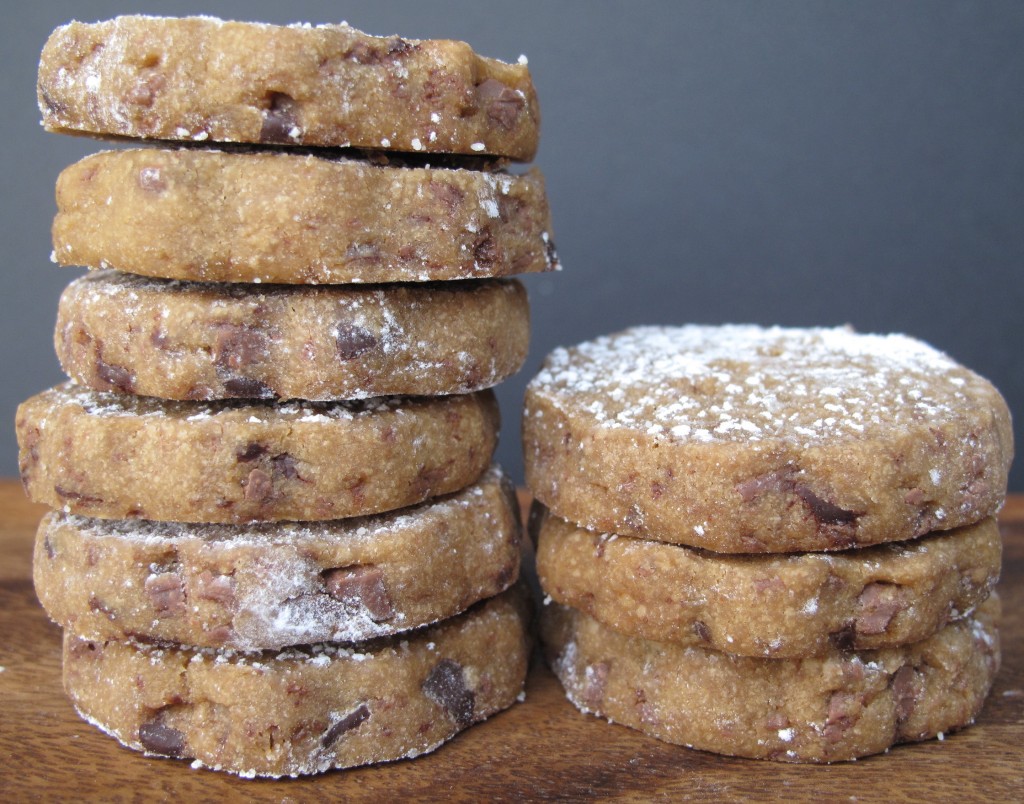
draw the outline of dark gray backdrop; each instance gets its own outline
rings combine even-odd
[[[481,54],[512,60],[527,53],[545,119],[538,163],[547,176],[556,240],[566,268],[562,274],[528,278],[535,336],[525,371],[499,389],[505,421],[499,459],[521,481],[518,423],[523,388],[549,350],[638,323],[731,322],[795,325],[851,324],[864,331],[902,331],[929,341],[995,382],[1018,415],[1018,443],[1024,418],[1024,373],[1020,366],[1024,273],[1024,2],[974,2],[824,2],[540,2],[413,2],[176,2],[80,0],[23,4],[4,30],[0,61],[4,117],[3,252],[6,258],[0,403],[0,475],[16,474],[13,412],[19,401],[62,378],[50,342],[60,288],[77,273],[48,263],[54,180],[62,167],[103,146],[93,141],[46,134],[38,126],[34,87],[37,55],[51,28],[75,17],[90,22],[123,13],[206,14],[281,23],[346,21],[372,34],[465,39]],[[1011,479],[1012,489],[1024,492],[1024,460]]]

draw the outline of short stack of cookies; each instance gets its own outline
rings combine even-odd
[[[527,483],[538,502],[530,519],[546,601],[541,630],[550,664],[576,707],[670,742],[724,754],[796,762],[848,760],[887,750],[892,744],[938,737],[974,721],[999,666],[997,583],[1002,547],[994,518],[1004,499],[1013,446],[1008,406],[991,384],[930,347],[907,337],[856,334],[846,329],[770,329],[736,326],[638,327],[552,353],[528,388],[523,425]]]
[[[92,155],[61,174],[53,236],[56,262],[95,269],[69,286],[61,300],[55,346],[71,381],[26,401],[17,416],[22,478],[30,497],[53,508],[40,525],[35,556],[36,591],[51,616],[65,628],[64,685],[81,715],[132,748],[249,776],[297,775],[421,754],[520,697],[529,653],[523,594],[518,587],[520,529],[514,493],[492,458],[498,434],[498,407],[490,388],[520,368],[528,348],[529,316],[524,288],[507,275],[556,269],[543,179],[537,171],[514,175],[505,163],[532,159],[539,135],[537,101],[526,66],[483,59],[462,43],[369,37],[345,25],[281,27],[198,18],[125,17],[92,25],[73,23],[54,32],[41,55],[38,100],[49,130],[160,142]]]

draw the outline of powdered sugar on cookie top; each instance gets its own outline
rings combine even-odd
[[[749,442],[782,438],[808,444],[869,433],[877,428],[925,422],[963,407],[972,386],[987,383],[930,346],[906,336],[858,334],[847,328],[823,329],[763,328],[751,325],[704,326],[694,325],[679,327],[638,327],[552,353],[530,389],[556,402],[570,402],[606,428],[629,428],[675,441],[706,442]]]

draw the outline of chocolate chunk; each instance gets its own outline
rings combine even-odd
[[[487,114],[490,119],[506,130],[513,129],[522,111],[525,107],[525,99],[519,94],[497,79],[489,78],[476,87],[476,93],[479,105],[486,109]]]
[[[289,479],[302,479],[299,474],[298,469],[298,462],[291,454],[284,452],[273,457],[270,461],[271,468],[274,475],[283,477]]]
[[[196,598],[215,601],[224,605],[230,605],[234,598],[234,579],[229,575],[214,575],[210,570],[205,570],[197,577],[196,590]]]
[[[265,445],[257,442],[251,442],[236,451],[236,462],[245,463],[253,461],[265,455],[269,452],[269,448]]]
[[[461,664],[447,657],[434,666],[421,687],[426,697],[443,708],[461,728],[469,725],[473,719],[475,700],[474,692],[466,686]]]
[[[705,622],[698,620],[693,623],[693,629],[697,636],[705,643],[710,643],[712,636],[710,629]]]
[[[751,502],[768,492],[779,493],[788,493],[794,486],[793,476],[796,470],[790,466],[752,478],[736,485],[735,489],[743,502]]]
[[[434,179],[429,182],[429,189],[434,197],[440,201],[450,213],[454,214],[462,202],[465,194],[462,190],[452,184]]]
[[[327,593],[339,601],[365,606],[374,622],[382,622],[391,619],[395,613],[394,607],[383,580],[384,574],[380,568],[372,566],[357,566],[324,570],[323,577]]]
[[[269,107],[263,111],[263,120],[259,139],[260,143],[270,143],[285,144],[297,142],[301,133],[298,123],[297,109],[298,105],[294,98],[285,93],[277,92],[271,92],[268,97]]]
[[[63,499],[68,500],[72,500],[82,505],[98,504],[103,502],[102,498],[67,488],[57,483],[54,487],[55,493]]]
[[[833,693],[829,701],[827,717],[823,735],[828,743],[836,743],[843,739],[848,731],[855,723],[859,717],[859,708],[856,696],[851,693],[840,691]]]
[[[246,398],[272,398],[277,396],[273,389],[258,379],[241,377],[232,377],[224,380],[223,384],[225,393],[233,397]]]
[[[843,627],[829,635],[829,641],[838,649],[844,651],[848,651],[854,648],[856,640],[856,630],[853,622],[847,622]]]
[[[139,79],[135,85],[128,92],[126,98],[130,104],[140,107],[147,108],[151,107],[159,94],[163,91],[166,83],[166,78],[164,74],[159,72],[153,72]]]
[[[125,393],[133,393],[135,386],[135,376],[126,368],[105,362],[99,355],[96,360],[96,371],[97,377],[111,389],[119,390]]]
[[[498,258],[498,254],[497,245],[489,228],[486,227],[481,230],[476,239],[473,246],[474,259],[477,267],[483,269],[488,269],[494,265]]]
[[[245,489],[244,496],[246,500],[262,503],[270,499],[273,493],[273,485],[271,477],[265,472],[257,468],[252,470],[243,484]]]
[[[144,588],[154,607],[159,613],[167,615],[174,615],[184,611],[186,602],[183,584],[181,576],[175,572],[166,572],[148,576],[145,581]]]
[[[217,333],[213,352],[214,362],[217,369],[232,375],[244,371],[267,357],[268,349],[268,339],[264,333],[250,325],[225,323],[217,325]]]
[[[186,746],[185,737],[183,733],[163,723],[160,714],[157,717],[140,725],[139,730],[139,740],[145,750],[152,753],[173,757],[180,757],[184,754]]]
[[[358,707],[331,726],[321,738],[321,746],[324,748],[329,748],[344,734],[358,727],[370,717],[370,711],[368,707],[365,703],[361,703]]]
[[[806,486],[799,484],[793,488],[796,494],[809,508],[815,519],[822,525],[844,525],[853,523],[860,517],[861,513],[845,509],[818,496]]]
[[[904,497],[904,502],[909,505],[916,507],[920,506],[924,503],[926,498],[923,490],[915,487],[907,491]]]
[[[354,359],[375,348],[378,344],[378,340],[370,330],[362,326],[349,322],[339,322],[337,329],[337,334],[335,339],[337,352],[341,360],[346,361]]]
[[[894,616],[907,608],[902,588],[894,584],[877,582],[866,585],[858,597],[858,611],[855,623],[856,631],[861,634],[872,635],[884,633]]]
[[[157,166],[148,166],[140,169],[138,173],[137,183],[140,188],[145,191],[156,194],[160,194],[167,190],[168,185],[162,175],[161,168]]]
[[[910,717],[917,703],[920,692],[919,674],[911,665],[904,665],[892,676],[891,683],[895,706],[897,721],[902,723]]]

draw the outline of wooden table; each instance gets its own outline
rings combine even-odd
[[[245,780],[205,770],[192,770],[187,762],[148,759],[124,748],[78,718],[61,691],[59,629],[49,622],[36,601],[31,580],[31,543],[41,509],[26,502],[16,481],[0,481],[0,755],[0,801],[36,800],[193,801],[432,800],[584,800],[597,798],[721,801],[757,799],[879,801],[1024,801],[1024,497],[1011,498],[1003,512],[1004,568],[1000,590],[1003,600],[1003,667],[977,724],[944,740],[898,747],[888,754],[831,766],[801,766],[728,758],[660,743],[628,729],[581,715],[566,701],[551,672],[535,661],[528,681],[526,701],[459,736],[433,754],[414,760],[287,781]]]

